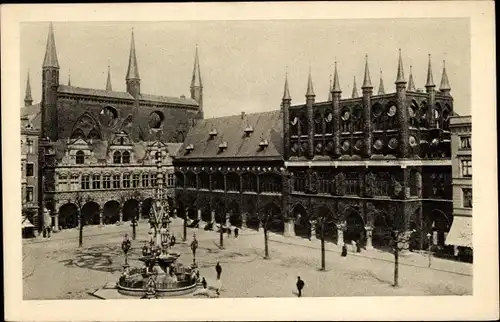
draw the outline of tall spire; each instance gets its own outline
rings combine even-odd
[[[30,74],[29,69],[27,75],[26,89],[24,101],[25,102],[25,106],[31,106],[33,101],[31,93],[30,76]]]
[[[308,83],[307,88],[306,97],[311,96],[315,96],[314,89],[313,90],[313,85],[311,73],[311,68],[309,68]]]
[[[106,82],[106,91],[112,91],[111,77],[110,70],[110,64],[108,63],[107,79]]]
[[[410,64],[410,73],[408,85],[408,89],[406,90],[411,91],[415,92],[416,90],[416,89],[412,73],[412,67]]]
[[[378,95],[382,95],[385,94],[385,91],[384,87],[383,78],[382,70],[380,70],[380,79],[379,84]]]
[[[201,76],[199,60],[198,53],[198,45],[196,45],[195,54],[195,58],[192,76],[191,87],[202,87],[202,83]]]
[[[340,93],[341,91],[339,81],[337,66],[337,61],[335,61],[334,77],[333,84],[332,93]]]
[[[130,49],[129,62],[128,69],[126,77],[127,80],[134,79],[140,79],[137,61],[135,48],[135,44],[134,31],[132,28],[131,37],[131,45]]]
[[[71,86],[71,70],[69,70],[68,77],[68,86]]]
[[[365,66],[364,77],[364,81],[362,87],[363,88],[373,88],[371,81],[369,70],[368,61],[368,55],[365,55]]]
[[[288,76],[287,78],[288,73],[286,71],[285,76],[284,92],[282,100],[291,100],[291,98],[289,89],[288,80]]]
[[[402,59],[401,53],[401,49],[399,49],[399,60],[398,65],[397,78],[395,82],[396,84],[401,83],[403,84],[406,83],[404,75],[404,71]]]
[[[329,82],[330,80],[329,86],[328,101],[329,102],[333,100],[332,89],[333,91],[332,82],[332,76],[330,73],[330,75]]]
[[[431,62],[431,54],[429,54],[428,65],[427,77],[427,81],[425,87],[435,87],[433,76]]]
[[[451,89],[448,78],[446,70],[445,60],[443,60],[443,69],[441,81],[440,86],[440,91],[445,92],[450,91]]]
[[[352,98],[356,98],[359,97],[357,89],[356,81],[356,77],[354,75],[353,85],[352,94]]]
[[[43,65],[42,67],[45,68],[50,68],[48,67],[60,69],[59,68],[59,66],[57,56],[56,48],[52,23],[50,23],[49,28],[49,32],[47,40],[46,49]]]

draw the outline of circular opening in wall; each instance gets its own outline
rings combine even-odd
[[[387,115],[391,117],[394,116],[396,113],[397,109],[395,105],[391,105],[388,110],[387,114],[389,114]]]
[[[150,128],[155,129],[159,129],[161,126],[164,120],[164,116],[162,112],[156,111],[150,114],[148,123]]]
[[[396,149],[398,145],[398,140],[396,138],[392,138],[390,139],[388,144],[389,148],[394,149]]]
[[[410,136],[409,138],[409,142],[410,146],[414,147],[415,146],[417,145],[417,142],[415,137],[414,136]]]
[[[359,151],[360,150],[362,149],[363,145],[363,144],[362,140],[357,140],[354,147],[355,147],[355,149]]]
[[[347,108],[346,108],[342,110],[342,115],[341,117],[343,121],[347,121],[349,119],[350,115],[350,110]]]
[[[343,142],[342,145],[343,150],[346,151],[349,149],[350,145],[350,144],[347,140]]]
[[[290,123],[291,123],[292,126],[296,126],[298,123],[298,117],[294,116],[296,117],[293,117],[293,118]]]
[[[373,115],[375,118],[379,117],[382,113],[382,107],[379,103],[372,105],[372,111]]]
[[[331,112],[327,112],[325,119],[327,123],[328,121],[328,123],[332,122],[333,118],[333,114]]]
[[[380,150],[383,146],[383,142],[379,139],[377,139],[374,143],[374,145],[373,145],[375,149]]]
[[[116,109],[110,106],[107,106],[103,108],[99,114],[99,119],[101,123],[102,124],[106,126],[113,126],[116,121],[118,117],[118,113]]]
[[[362,115],[363,110],[362,107],[358,106],[356,106],[353,111],[353,118],[356,119],[360,119]]]

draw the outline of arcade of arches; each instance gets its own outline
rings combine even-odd
[[[148,219],[151,210],[152,198],[147,198],[143,200],[131,199],[126,200],[121,203],[116,200],[110,200],[101,205],[94,201],[89,201],[82,203],[81,210],[84,226],[89,225],[109,225],[118,223],[131,221],[134,217],[138,220],[144,219]],[[73,202],[68,202],[61,205],[57,208],[51,209],[53,212],[52,221],[52,225],[56,231],[60,229],[74,228],[79,226],[79,210],[77,204]],[[168,197],[169,208],[173,214],[174,205],[172,198]]]

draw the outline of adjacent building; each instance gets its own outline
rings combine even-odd
[[[113,90],[109,66],[105,88],[93,89],[61,84],[59,74],[60,69],[52,23],[49,28],[46,50],[42,66],[42,101],[33,106],[29,79],[26,91],[27,102],[23,112],[36,130],[33,134],[38,142],[23,140],[29,152],[26,156],[26,181],[23,199],[30,200],[30,204],[38,204],[38,215],[35,221],[38,229],[49,225],[56,229],[74,227],[79,223],[78,213],[82,213],[85,224],[110,224],[125,221],[135,217],[148,216],[159,170],[166,182],[166,192],[169,202],[173,205],[174,170],[171,156],[176,154],[191,126],[198,120],[203,118],[203,91],[197,50],[191,82],[191,97],[171,97],[147,94],[142,91],[133,30],[131,41],[128,68],[125,83],[126,91]],[[157,167],[157,159],[161,159],[161,171]],[[36,162],[38,156],[38,168]]]
[[[446,239],[446,244],[453,245],[456,249],[455,253],[462,251],[459,256],[469,257],[472,253],[472,211],[473,203],[472,180],[472,139],[471,141],[472,127],[471,116],[459,116],[452,117],[450,122],[452,149],[452,174],[453,196],[453,223],[450,231]]]
[[[244,226],[252,221],[256,227],[269,214],[272,218],[272,229],[288,235],[301,235],[308,238],[315,238],[322,222],[327,238],[340,243],[363,240],[367,247],[387,244],[387,230],[405,231],[413,237],[412,247],[425,249],[428,245],[427,233],[434,231],[434,243],[443,246],[452,221],[450,118],[453,114],[453,102],[445,66],[438,91],[434,83],[430,56],[425,91],[416,88],[411,71],[408,82],[405,77],[400,52],[394,91],[386,92],[381,78],[378,91],[374,92],[366,57],[364,78],[360,97],[355,89],[351,98],[342,98],[337,65],[328,99],[324,101],[316,101],[311,72],[306,84],[305,104],[293,105],[286,78],[281,107],[270,112],[212,119],[199,122],[190,130],[174,161],[176,176],[176,199],[180,212],[206,221],[213,220]]]

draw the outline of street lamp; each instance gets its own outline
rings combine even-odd
[[[138,225],[137,223],[136,216],[134,213],[134,217],[133,215],[131,223],[133,235],[132,233],[132,239],[135,240],[136,238],[136,226]]]
[[[196,233],[193,233],[193,241],[192,241],[190,246],[193,254],[193,266],[195,269],[196,265],[196,261],[195,258],[196,250],[198,246],[198,242],[196,238]]]
[[[128,251],[129,251],[131,247],[131,243],[129,238],[127,234],[125,234],[124,237],[123,241],[121,246],[125,256],[125,263],[124,267],[128,267]]]
[[[429,233],[426,234],[428,235],[426,235],[428,239],[428,266],[430,269],[431,265],[431,236],[433,236]]]

